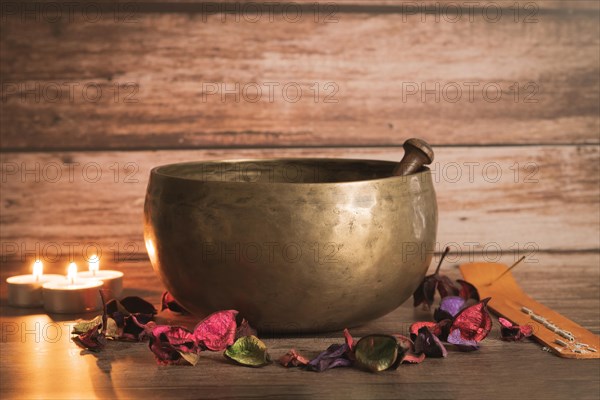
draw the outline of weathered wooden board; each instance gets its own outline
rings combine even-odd
[[[337,22],[315,21],[311,13],[292,23],[280,14],[264,15],[253,23],[250,15],[223,20],[223,15],[202,13],[200,4],[181,4],[170,13],[168,5],[153,9],[149,4],[135,10],[135,21],[125,22],[109,13],[96,22],[75,12],[73,21],[54,22],[23,18],[18,14],[4,15],[0,45],[2,56],[1,148],[5,149],[139,149],[236,146],[400,145],[409,136],[420,136],[436,144],[598,143],[600,88],[597,77],[600,72],[600,30],[596,11],[567,11],[575,4],[594,9],[594,2],[548,3],[559,10],[545,9],[545,2],[536,2],[539,12],[528,20],[528,13],[511,14],[508,3],[497,22],[492,14],[470,18],[466,15],[454,22],[455,15],[447,12],[386,12],[361,4],[336,14]]]
[[[432,166],[439,205],[439,250],[449,245],[457,252],[483,252],[489,255],[486,261],[497,261],[494,254],[499,251],[532,254],[537,250],[586,250],[599,248],[598,240],[600,159],[598,145],[580,146],[458,147],[436,147],[436,160]],[[87,244],[97,244],[104,253],[135,257],[145,252],[142,239],[142,211],[149,170],[158,165],[182,161],[274,157],[337,157],[400,160],[402,148],[333,148],[329,149],[274,149],[107,152],[1,153],[2,177],[1,234],[2,254],[21,257],[26,250],[35,250],[36,243],[50,254],[67,251],[66,242],[76,242],[79,255]]]
[[[69,340],[69,330],[73,317],[49,317],[40,310],[28,311],[6,307],[6,277],[21,272],[19,263],[2,263],[0,269],[1,315],[0,319],[1,333],[0,395],[3,399],[66,398],[252,398],[297,399],[345,398],[476,399],[501,397],[561,400],[571,398],[596,400],[600,394],[600,363],[596,360],[575,361],[562,359],[541,350],[539,345],[529,340],[520,343],[502,342],[499,338],[498,322],[494,319],[493,331],[482,343],[479,351],[471,353],[450,352],[446,359],[426,359],[421,365],[401,366],[397,371],[373,374],[351,369],[338,369],[319,374],[271,365],[261,369],[243,368],[228,363],[220,353],[203,353],[197,367],[158,367],[146,344],[132,343],[109,343],[108,348],[97,356],[85,355]],[[595,333],[600,333],[598,289],[600,257],[596,254],[540,254],[540,264],[523,264],[513,272],[516,278],[529,295],[581,324]],[[147,263],[126,263],[110,266],[125,271],[125,294],[141,295],[158,305],[162,286]],[[309,336],[264,338],[270,353],[275,359],[293,347],[310,357],[332,344],[343,342],[341,332]],[[350,331],[357,337],[372,333],[406,333],[411,322],[431,319],[431,313],[413,309],[409,302],[387,316]],[[176,318],[166,311],[159,316],[162,322],[190,324],[190,319]],[[445,266],[444,271],[454,278],[461,276],[456,268]],[[504,257],[500,262],[511,263],[512,257]],[[455,263],[468,262],[464,257]]]

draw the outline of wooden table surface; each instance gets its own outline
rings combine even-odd
[[[76,316],[46,315],[42,309],[30,310],[12,308],[6,304],[6,277],[26,270],[23,262],[9,261],[2,263],[0,270],[2,285],[0,357],[0,398],[34,399],[145,398],[183,399],[190,398],[303,398],[335,398],[488,399],[492,398],[559,399],[597,399],[600,395],[600,360],[564,360],[541,350],[541,346],[532,341],[509,343],[499,340],[498,321],[478,352],[466,353],[451,351],[446,359],[426,359],[421,365],[402,365],[398,370],[374,374],[352,369],[337,369],[319,373],[284,368],[275,363],[258,370],[232,365],[219,353],[204,352],[197,366],[158,366],[146,343],[110,342],[102,353],[82,355],[82,350],[70,341],[69,329]],[[514,272],[516,278],[531,296],[581,324],[596,334],[600,332],[599,266],[600,255],[594,253],[568,254],[537,254],[538,263],[525,264]],[[146,260],[110,266],[126,272],[125,295],[140,295],[158,305],[163,288]],[[290,348],[295,348],[308,356],[313,356],[333,343],[343,342],[341,332],[327,334],[270,338],[264,338],[272,357],[276,359]],[[357,337],[370,333],[406,333],[412,321],[430,319],[430,314],[412,307],[410,300],[391,314],[350,331]],[[169,312],[161,312],[157,318],[170,323],[193,324],[194,320],[174,316]],[[448,275],[458,278],[457,267],[448,265],[444,269]],[[49,272],[58,272],[58,266],[48,266]],[[512,256],[503,257],[503,262],[510,263]]]

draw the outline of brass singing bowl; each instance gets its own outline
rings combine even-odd
[[[430,172],[426,167],[408,176],[391,176],[397,162],[342,159],[269,159],[180,163],[154,168],[151,172],[144,208],[146,245],[151,262],[169,292],[189,311],[199,316],[223,309],[235,309],[260,331],[283,332],[309,332],[330,331],[359,325],[391,312],[409,298],[423,278],[432,258],[437,230],[437,204]]]

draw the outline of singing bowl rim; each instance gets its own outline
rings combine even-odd
[[[376,178],[338,181],[332,182],[297,182],[281,181],[273,182],[204,180],[190,177],[166,173],[162,170],[167,168],[197,165],[235,164],[248,163],[289,162],[302,162],[306,163],[329,162],[333,162],[341,164],[354,162],[355,163],[375,163],[392,167],[396,166],[399,162],[387,160],[367,159],[337,158],[330,158],[297,157],[293,158],[251,158],[210,160],[202,161],[190,161],[160,165],[152,168],[150,171],[150,176],[155,176],[164,179],[169,179],[201,183],[206,184],[221,184],[258,185],[271,186],[275,185],[282,186],[304,186],[317,185],[322,186],[333,185],[337,186],[342,185],[349,185],[367,182],[383,182],[391,180],[404,180],[408,182],[408,178],[415,176],[422,176],[430,173],[430,169],[426,166],[422,166],[419,171],[408,175],[392,175]]]

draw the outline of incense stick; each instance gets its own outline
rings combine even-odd
[[[523,256],[516,262],[505,271],[502,273],[491,282],[486,285],[492,285],[492,284],[500,279],[509,272],[515,267],[523,261],[526,257],[527,256]]]

